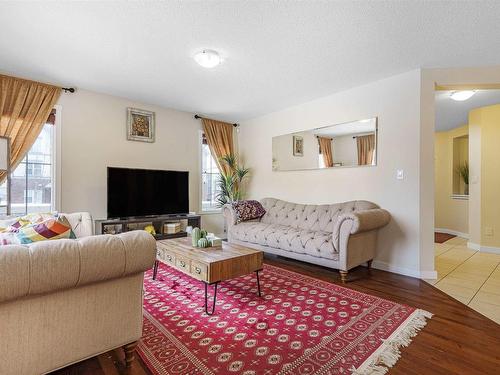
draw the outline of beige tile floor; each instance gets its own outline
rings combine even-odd
[[[491,254],[477,251],[467,248],[467,239],[456,237],[441,244],[435,243],[435,264],[438,275],[437,280],[425,280],[439,289],[491,319],[500,324],[500,254]]]

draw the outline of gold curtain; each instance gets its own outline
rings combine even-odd
[[[331,138],[323,137],[319,137],[318,135],[318,140],[320,151],[322,155],[324,161],[325,167],[333,167],[333,157],[332,144],[332,140]]]
[[[10,138],[11,152],[10,159],[12,171],[18,165],[35,142],[60,95],[61,88],[54,86],[7,76],[0,74],[0,135],[5,136]],[[0,183],[6,178],[6,172],[0,172]]]
[[[358,165],[372,165],[373,157],[375,149],[375,134],[370,134],[372,135],[358,136],[356,138],[357,142],[358,160]]]
[[[202,119],[203,129],[208,145],[218,167],[219,171],[227,173],[226,166],[219,160],[223,157],[229,155],[234,155],[233,129],[233,125],[225,122],[203,118]]]

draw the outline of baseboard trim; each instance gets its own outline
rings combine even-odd
[[[469,234],[445,228],[435,228],[435,232],[439,232],[448,234],[453,235],[467,239],[471,238],[470,237]]]
[[[416,278],[427,279],[437,279],[437,271],[420,271],[406,268],[393,265],[382,261],[374,260],[371,267],[381,270],[385,271],[399,274]]]
[[[480,250],[479,250],[480,252],[496,254],[500,254],[500,248],[496,247],[493,247],[481,246]]]
[[[433,270],[434,271],[420,271],[420,278],[423,279],[436,279],[438,278],[437,271]]]
[[[470,241],[467,242],[467,247],[473,250],[480,251],[481,247],[479,244],[474,243]]]

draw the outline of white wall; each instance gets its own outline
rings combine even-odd
[[[62,126],[60,158],[61,162],[61,211],[69,212],[80,211],[89,211],[97,219],[106,218],[106,171],[108,166],[189,171],[189,188],[190,210],[199,212],[200,157],[199,134],[201,127],[200,121],[193,118],[193,114],[134,102],[125,99],[78,89],[74,94],[62,94],[58,103],[62,108],[61,118]],[[126,112],[127,106],[154,111],[156,115],[156,141],[152,143],[126,141]],[[203,215],[201,224],[209,230],[221,234],[223,226],[222,215]]]
[[[240,134],[240,149],[246,165],[252,169],[252,177],[249,188],[250,197],[257,199],[270,196],[300,203],[330,203],[358,199],[370,200],[389,210],[393,217],[391,223],[380,232],[377,258],[373,266],[419,277],[423,271],[434,272],[433,263],[426,271],[420,268],[420,183],[419,179],[420,145],[420,99],[421,75],[419,70],[415,70],[309,102],[242,123]],[[367,167],[285,172],[273,172],[271,168],[271,141],[273,136],[290,132],[300,131],[309,126],[314,128],[376,116],[379,122],[378,145],[378,165]],[[405,180],[396,180],[396,169],[405,169]],[[431,175],[433,170],[431,162]]]

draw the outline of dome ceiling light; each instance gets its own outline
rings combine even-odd
[[[455,91],[450,94],[450,98],[456,101],[463,101],[467,100],[472,97],[475,93],[477,91],[473,90],[464,90],[462,91]]]
[[[221,62],[221,58],[218,52],[216,51],[207,49],[199,52],[194,55],[194,60],[201,66],[207,68],[213,68],[220,64]]]

